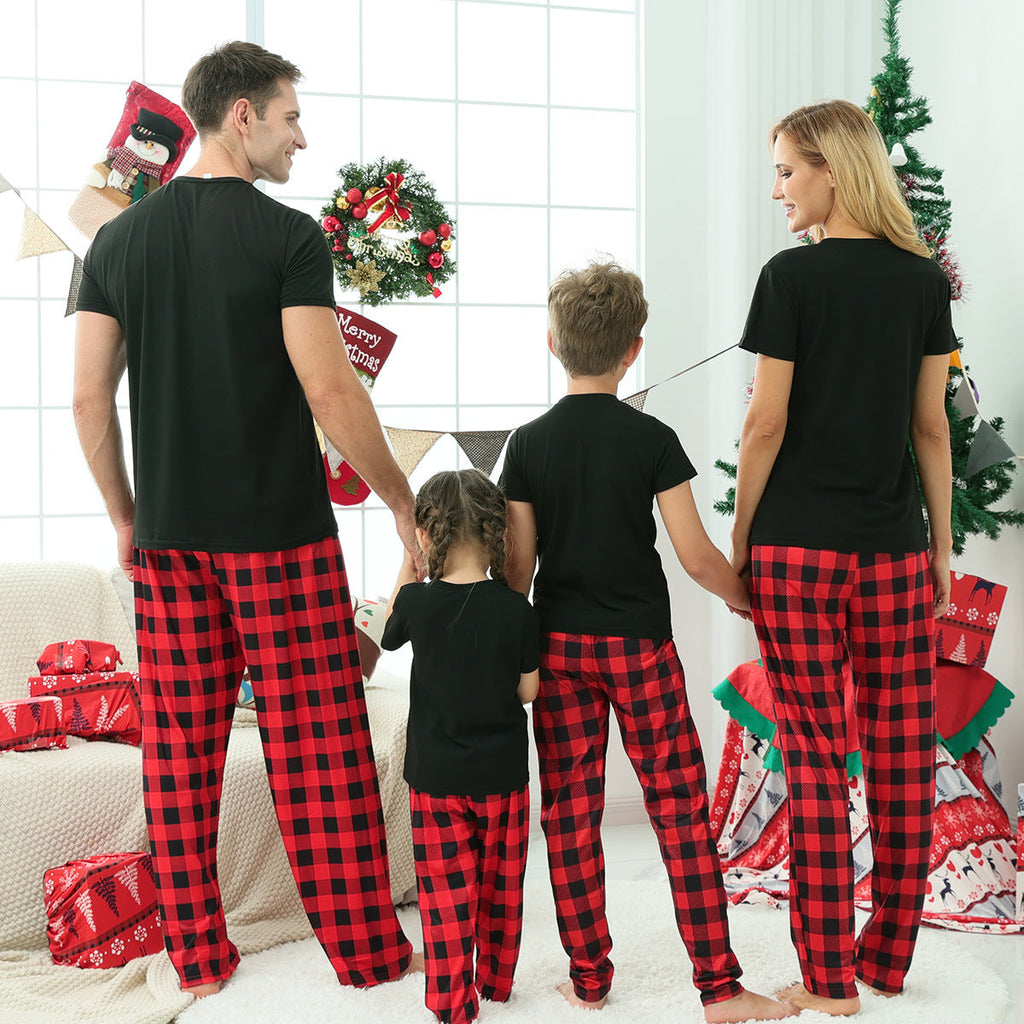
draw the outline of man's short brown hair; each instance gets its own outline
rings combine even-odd
[[[617,367],[634,339],[640,335],[649,313],[640,278],[613,262],[603,263],[593,262],[583,269],[563,272],[549,289],[548,307],[553,349],[567,374],[572,377],[605,375]]]
[[[188,72],[182,90],[182,105],[200,135],[210,134],[219,130],[228,111],[236,100],[244,97],[251,102],[259,119],[263,119],[268,104],[279,92],[281,78],[293,84],[303,76],[296,65],[254,43],[235,41],[221,46],[199,59]]]

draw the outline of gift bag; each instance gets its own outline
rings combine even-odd
[[[141,853],[116,853],[75,860],[44,872],[44,894],[47,917],[47,938],[53,963],[86,968],[104,968],[120,966],[135,958],[159,952],[163,947],[156,893],[150,855]]]

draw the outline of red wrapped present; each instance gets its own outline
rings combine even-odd
[[[66,732],[63,725],[62,702],[59,697],[50,696],[0,702],[0,750],[24,751],[36,749],[66,748]]]
[[[96,739],[111,740],[138,747],[141,740],[141,708],[138,693],[138,673],[120,672],[94,672],[77,675],[48,675],[28,678],[29,691],[32,696],[53,695],[63,698],[63,723],[65,733],[92,740]]]
[[[120,654],[112,644],[95,641],[76,639],[49,644],[36,662],[41,675],[71,674],[78,675],[88,672],[115,672],[117,664],[122,662]]]
[[[1016,917],[1018,922],[1024,923],[1024,783],[1019,783],[1018,787],[1017,806],[1016,859],[1017,868],[1016,887]]]
[[[163,947],[156,893],[150,855],[142,853],[117,853],[76,860],[44,872],[44,894],[47,917],[47,939],[54,963],[89,968],[104,968],[120,966],[135,958],[159,952]]]
[[[936,653],[938,658],[979,668],[984,667],[1007,590],[1006,587],[966,573],[952,572],[951,577],[951,591],[949,607],[945,615],[936,620]]]

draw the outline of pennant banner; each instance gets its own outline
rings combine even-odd
[[[960,412],[962,419],[979,415],[979,409],[973,383],[965,373],[952,399],[953,406]]]
[[[72,315],[75,311],[76,304],[83,273],[83,260],[75,254],[73,269],[69,289],[65,313],[65,318]]]
[[[444,432],[389,427],[385,426],[385,430],[391,443],[396,461],[404,473],[409,476],[424,457],[431,449]]]
[[[495,465],[508,438],[512,431],[510,429],[495,431],[469,431],[451,432],[459,446],[469,458],[474,467],[489,476]]]
[[[13,191],[20,196],[19,190],[12,185],[1,173],[0,175],[0,194],[9,190]]]
[[[638,411],[642,412],[644,408],[649,388],[622,399],[623,402]]]
[[[1015,453],[993,427],[986,420],[981,420],[978,425],[969,454],[965,473],[967,478],[988,467],[1017,457]]]
[[[64,242],[51,230],[33,210],[26,205],[20,247],[16,260],[68,249]]]

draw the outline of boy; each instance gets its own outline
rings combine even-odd
[[[510,441],[500,483],[509,501],[510,585],[528,594],[539,555],[533,599],[541,622],[541,690],[534,704],[534,728],[539,758],[543,824],[561,941],[570,959],[570,979],[559,988],[570,1004],[599,1009],[605,1004],[612,978],[599,824],[602,809],[609,706],[615,709],[626,751],[640,779],[672,887],[677,924],[694,967],[693,977],[709,1022],[780,1019],[796,1009],[744,990],[738,981],[741,971],[729,943],[726,904],[717,852],[709,829],[704,764],[685,696],[683,672],[672,640],[668,588],[655,546],[656,529],[652,507],[655,496],[678,559],[691,577],[739,611],[750,609],[746,587],[705,534],[687,481],[696,474],[671,428],[617,400],[617,386],[640,352],[648,308],[639,278],[614,264],[594,265],[562,275],[550,288],[548,345],[567,373],[568,394],[548,412],[517,430]]]

